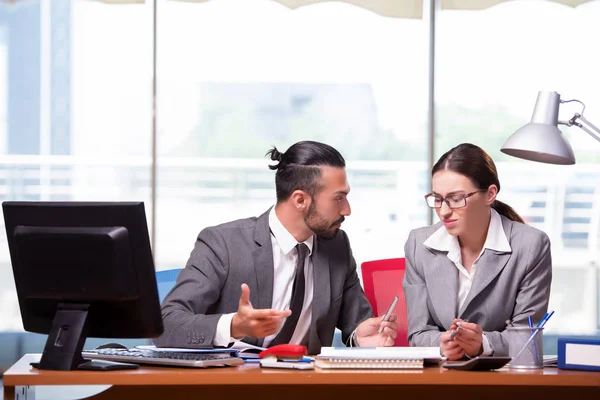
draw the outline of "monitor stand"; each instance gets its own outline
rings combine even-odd
[[[43,370],[60,370],[64,371],[77,370],[103,370],[134,369],[140,366],[135,364],[115,362],[100,360],[88,360],[83,358],[81,354],[87,335],[87,319],[89,304],[63,303],[58,303],[56,312],[51,330],[48,336],[42,356],[39,363],[30,363],[34,367]]]

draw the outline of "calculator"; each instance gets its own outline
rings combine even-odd
[[[443,367],[449,369],[465,370],[482,371],[486,371],[493,370],[501,368],[511,361],[511,357],[478,356],[468,360],[456,361],[447,361],[442,364]]]

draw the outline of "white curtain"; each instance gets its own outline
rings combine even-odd
[[[441,0],[441,9],[468,10],[478,10],[488,8],[503,2],[512,1],[519,1],[517,0]],[[581,4],[593,0],[542,0],[545,1],[549,1],[559,3],[573,7],[575,7]]]
[[[383,16],[402,18],[422,18],[422,0],[342,0],[341,2],[348,3],[374,12]],[[293,9],[303,6],[335,0],[274,0],[281,4]]]
[[[342,2],[354,5],[371,11],[383,16],[399,18],[409,18],[418,19],[422,18],[423,0],[270,0],[275,1],[292,9],[319,3],[330,2]],[[508,1],[521,1],[519,0],[439,0],[442,9],[453,10],[478,10],[483,9]],[[550,1],[574,7],[591,0],[539,0],[542,1]],[[143,3],[146,0],[95,0],[111,4]],[[210,1],[219,1],[217,0],[172,0],[175,1],[196,2],[200,3]]]

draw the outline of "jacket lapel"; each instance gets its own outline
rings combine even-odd
[[[319,251],[319,241],[315,236],[312,255],[313,269],[313,276],[314,282],[313,293],[312,310],[311,325],[309,333],[309,338],[313,340],[317,338],[323,344],[323,339],[318,336],[317,328],[319,325],[318,320],[326,316],[328,312],[331,298],[330,271],[329,258],[321,251]]]
[[[511,253],[499,253],[493,250],[486,249],[478,262],[476,274],[471,288],[459,312],[459,316],[463,317],[462,315],[472,301],[490,284],[503,269],[510,258]]]
[[[470,304],[496,277],[504,268],[508,262],[512,253],[497,252],[497,251],[489,249],[485,249],[483,254],[478,262],[476,274],[471,288],[459,312],[459,317],[461,317]],[[510,223],[506,223],[505,218],[502,218],[502,223],[505,234],[507,238],[511,238],[511,232],[512,228]]]
[[[254,237],[257,247],[252,253],[256,280],[255,284],[256,290],[251,291],[250,297],[254,308],[267,309],[272,307],[273,288],[274,280],[274,271],[273,254],[270,234],[269,221],[269,215],[271,208],[259,217],[258,217],[255,228]],[[257,339],[253,344],[262,347],[264,338]]]
[[[257,219],[254,237],[257,247],[253,252],[253,258],[256,281],[256,286],[257,290],[251,292],[251,301],[254,308],[268,309],[272,307],[273,288],[274,278],[274,273],[273,254],[269,226],[269,210]]]
[[[442,252],[430,250],[434,257],[432,263],[425,267],[425,279],[429,295],[434,309],[441,324],[447,329],[450,327],[453,318],[457,317],[457,310],[456,308],[458,292],[457,274],[458,272],[455,265],[447,256],[446,252]]]

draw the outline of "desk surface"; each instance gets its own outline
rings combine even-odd
[[[420,370],[328,370],[316,369],[312,371],[261,369],[256,363],[237,367],[213,368],[208,369],[149,367],[145,367],[135,370],[96,372],[92,371],[42,371],[32,368],[29,364],[40,359],[40,354],[26,354],[4,374],[4,386],[46,385],[124,385],[128,386],[145,385],[229,385],[329,385],[416,385],[523,386],[570,387],[600,387],[600,372],[558,370],[554,368],[546,368],[542,370],[514,371],[507,369],[490,372],[478,372],[449,370],[439,367],[431,367]]]

